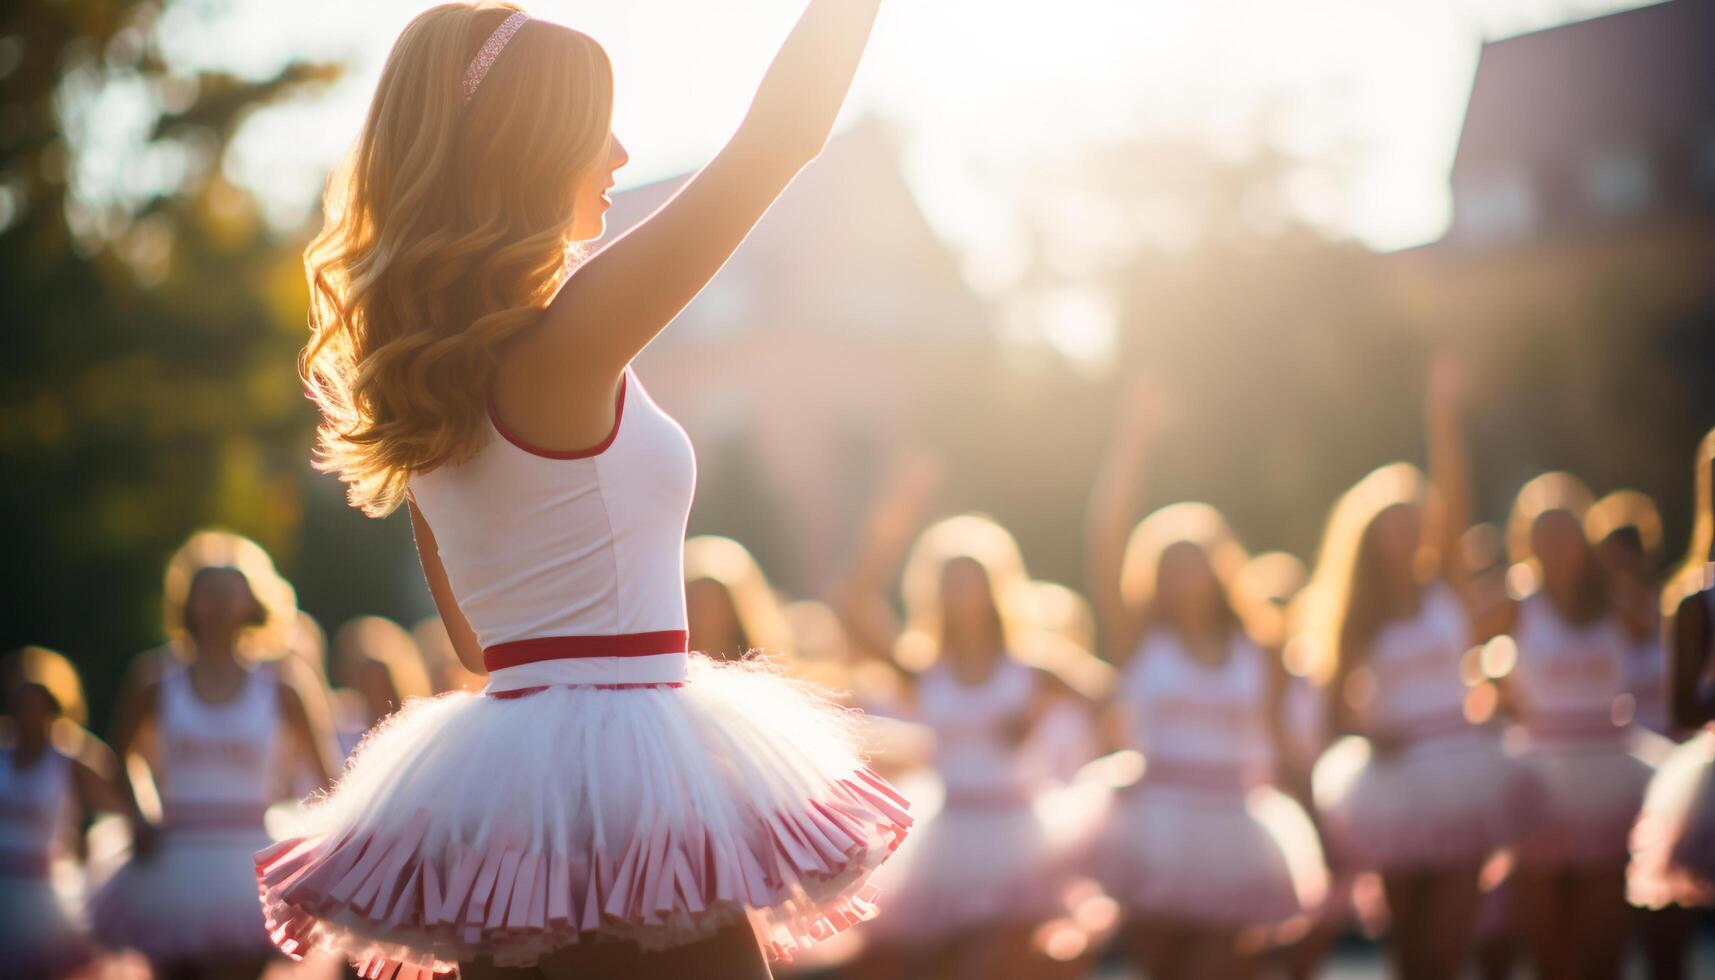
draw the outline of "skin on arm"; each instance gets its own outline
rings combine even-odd
[[[156,732],[156,711],[163,658],[172,655],[163,650],[140,656],[128,672],[122,684],[115,708],[111,742],[115,764],[113,779],[120,806],[131,828],[134,850],[141,854],[151,850],[156,839],[156,828],[144,815],[138,802],[127,760],[134,754],[153,761]]]
[[[75,819],[80,827],[85,816],[97,813],[117,813],[126,816],[130,811],[128,792],[121,789],[118,780],[119,767],[117,758],[107,745],[91,734],[82,733],[81,743],[71,757],[71,779],[76,808]],[[75,851],[80,861],[88,859],[87,836],[79,832],[75,837]]]
[[[737,132],[713,160],[653,215],[588,258],[566,281],[548,307],[539,328],[520,336],[502,352],[497,398],[508,417],[567,440],[595,433],[595,441],[611,426],[612,398],[622,370],[707,284],[795,175],[819,154],[830,133],[865,48],[881,0],[812,0],[777,54]]]
[[[1161,423],[1162,410],[1154,390],[1135,383],[1126,394],[1110,448],[1094,480],[1086,514],[1086,542],[1087,584],[1096,616],[1101,645],[1110,664],[1123,664],[1139,638],[1141,611],[1129,608],[1122,591],[1123,557],[1131,530],[1140,516],[1140,502],[1146,482],[1146,453]]]
[[[338,771],[338,752],[332,732],[332,723],[326,710],[327,698],[306,696],[303,686],[317,683],[302,669],[291,669],[289,665],[283,665],[281,682],[278,686],[281,720],[293,741],[296,752],[317,782],[318,789],[330,785]]]
[[[79,806],[87,813],[128,813],[127,795],[120,787],[118,779],[120,768],[116,754],[104,743],[92,735],[85,737],[72,760],[72,777]]]
[[[898,619],[886,597],[887,585],[899,568],[913,534],[920,527],[929,502],[942,479],[940,461],[925,453],[907,453],[897,462],[866,522],[859,554],[850,571],[835,590],[832,603],[856,651],[897,667],[893,652],[901,630]],[[915,676],[907,671],[899,671],[909,687]]]
[[[1279,769],[1278,782],[1284,786],[1297,786],[1306,782],[1306,774],[1296,771],[1292,761],[1286,724],[1285,701],[1289,678],[1281,651],[1273,647],[1264,649],[1268,673],[1264,707],[1265,731],[1275,749],[1274,755]]]
[[[440,557],[432,530],[414,502],[408,500],[415,542],[427,584],[438,612],[461,664],[469,671],[479,675],[487,675],[480,641],[459,607]]]

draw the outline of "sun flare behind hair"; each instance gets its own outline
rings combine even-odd
[[[438,5],[415,18],[395,41],[356,144],[328,180],[324,227],[305,252],[311,338],[300,358],[300,371],[324,418],[318,434],[318,466],[347,482],[350,501],[371,516],[384,516],[400,504],[410,475],[470,457],[486,438],[486,411],[500,344],[536,322],[568,271],[578,223],[573,206],[579,176],[598,162],[610,143],[612,68],[602,47],[581,33],[543,21],[526,21],[506,45],[466,105],[465,70],[497,26],[518,10],[508,3]]]

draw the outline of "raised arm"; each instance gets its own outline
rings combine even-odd
[[[339,770],[339,754],[332,730],[332,721],[327,710],[327,697],[310,697],[308,691],[321,684],[308,668],[300,666],[294,669],[290,663],[283,662],[279,695],[282,720],[303,762],[316,781],[318,789],[331,785]]]
[[[921,525],[925,509],[941,479],[940,461],[926,454],[912,454],[896,463],[864,526],[863,536],[854,563],[833,592],[832,603],[856,650],[891,664],[900,624],[887,597],[889,583],[898,571],[912,536]]]
[[[481,643],[459,606],[453,593],[431,528],[414,502],[408,502],[416,545],[426,581],[438,612],[459,660],[467,670],[479,675],[486,675]]]
[[[576,380],[610,388],[626,364],[683,309],[716,273],[791,179],[820,152],[830,133],[865,48],[881,0],[812,0],[771,65],[740,128],[714,159],[656,213],[585,261],[570,277],[549,306],[540,336],[541,353],[552,354],[533,374],[565,384],[568,369]]]
[[[1473,522],[1473,484],[1464,428],[1463,409],[1465,385],[1462,366],[1454,356],[1440,353],[1431,363],[1425,412],[1431,478],[1440,506],[1425,515],[1425,543],[1438,552],[1442,577],[1461,602],[1472,625],[1474,640],[1485,640],[1510,628],[1514,610],[1511,602],[1484,606],[1483,597],[1478,594],[1464,555],[1463,536]]]
[[[1430,368],[1424,412],[1431,478],[1440,502],[1439,512],[1430,516],[1425,526],[1426,543],[1435,548],[1440,558],[1440,570],[1449,585],[1463,596],[1470,577],[1463,555],[1462,536],[1470,526],[1473,512],[1471,479],[1462,418],[1463,379],[1460,364],[1448,354],[1436,355]]]
[[[1110,663],[1121,663],[1136,642],[1137,611],[1128,608],[1122,590],[1123,557],[1131,530],[1140,516],[1141,499],[1146,479],[1146,453],[1160,426],[1162,415],[1159,396],[1151,389],[1135,382],[1125,394],[1110,447],[1093,483],[1086,515],[1086,543],[1087,586],[1097,618],[1099,643]]]
[[[133,664],[122,683],[114,713],[111,744],[115,757],[115,766],[112,776],[122,810],[131,828],[133,848],[137,853],[149,853],[156,839],[156,829],[142,812],[131,777],[129,758],[134,753],[148,757],[156,729],[155,707],[158,699],[161,661],[170,653],[159,651],[141,655]]]

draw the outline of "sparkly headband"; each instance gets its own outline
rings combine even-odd
[[[467,68],[463,79],[464,99],[467,104],[474,95],[479,85],[502,51],[514,35],[530,17],[522,11],[517,11],[506,18],[487,39],[480,50]]]

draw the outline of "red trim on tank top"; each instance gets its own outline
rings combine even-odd
[[[688,652],[688,632],[684,630],[659,631],[605,635],[580,635],[531,638],[498,644],[483,649],[484,667],[490,672],[520,665],[555,660],[614,657],[635,657]]]
[[[609,433],[600,443],[584,449],[565,451],[548,449],[534,445],[512,432],[500,419],[491,397],[487,406],[488,415],[492,425],[505,440],[517,448],[532,455],[550,459],[565,460],[587,458],[599,455],[609,448],[617,437],[623,416],[630,372],[628,368],[622,375],[616,397],[615,418]]]

